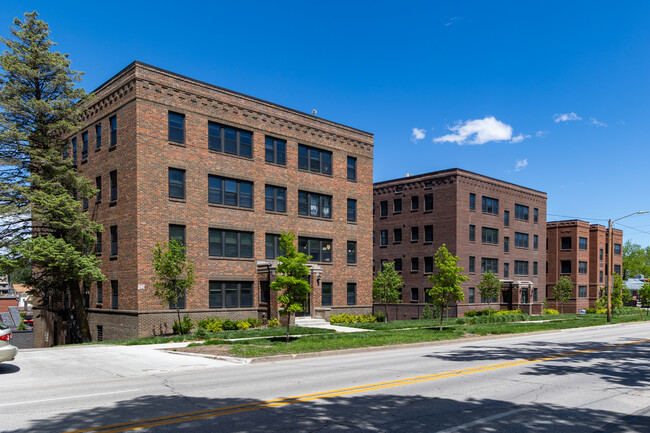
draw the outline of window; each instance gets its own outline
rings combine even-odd
[[[482,198],[482,212],[486,213],[497,214],[498,214],[498,199],[497,199],[484,196]]]
[[[504,263],[503,268],[504,273],[503,277],[505,278],[509,278],[509,263]]]
[[[348,197],[347,202],[347,221],[350,222],[356,222],[357,218],[356,208],[357,206],[357,200],[355,199],[349,199]]]
[[[528,266],[529,262],[527,261],[517,261],[517,259],[514,263],[514,274],[517,275],[528,275]]]
[[[98,304],[102,304],[103,302],[103,281],[99,281],[96,283],[97,291],[97,302]]]
[[[169,302],[169,309],[171,310],[175,310],[176,308],[181,309],[185,309],[186,307],[186,290],[184,289],[182,294],[181,295],[178,300],[178,304],[172,301]]]
[[[571,238],[572,237],[562,237],[561,240],[561,249],[564,250],[571,250],[572,245]]]
[[[417,196],[411,196],[411,210],[418,210],[419,206],[419,197]]]
[[[351,181],[356,181],[357,177],[357,158],[356,158],[349,156],[347,158],[347,179]]]
[[[471,304],[475,303],[475,288],[469,288],[468,299],[468,303],[472,303]]]
[[[393,237],[394,243],[400,243],[402,240],[402,229],[400,228],[394,228],[393,231]]]
[[[538,223],[538,217],[539,211],[538,213],[538,208],[534,208],[533,217],[533,219],[534,223]]]
[[[586,274],[587,272],[587,262],[583,261],[579,261],[579,267],[578,272],[581,274]]]
[[[229,281],[225,282],[217,281],[209,281],[209,308],[244,308],[253,306],[253,282],[241,282]]]
[[[529,297],[528,288],[521,288],[521,302],[522,304],[526,304],[529,303]]]
[[[515,219],[517,219],[527,221],[529,220],[529,207],[523,205],[515,204]]]
[[[253,208],[253,183],[246,181],[222,177],[213,175],[208,175],[208,200],[210,204],[215,204],[248,208]]]
[[[621,253],[621,245],[619,244],[614,244],[614,254],[616,255],[620,255]]]
[[[481,272],[484,273],[491,271],[492,273],[497,274],[498,272],[498,259],[494,258],[481,258]]]
[[[411,227],[411,241],[413,242],[417,242],[419,239],[419,227],[417,226],[413,226],[415,227]]]
[[[602,283],[603,281],[603,271],[599,271],[599,282]]]
[[[82,147],[81,158],[82,162],[86,161],[88,158],[88,133],[87,131],[82,133]]]
[[[496,303],[498,299],[498,295],[492,298],[488,298],[481,294],[481,303],[486,303],[490,302],[492,303]]]
[[[323,282],[322,285],[322,298],[321,305],[324,306],[331,306],[332,304],[332,283],[330,282]]]
[[[509,237],[504,237],[504,252],[509,252]]]
[[[515,247],[526,248],[528,248],[529,244],[529,235],[524,233],[515,232]]]
[[[433,209],[433,194],[425,194],[424,197],[424,211],[432,211]]]
[[[433,257],[429,256],[430,257],[424,257],[424,273],[433,273],[433,269],[434,265]]]
[[[538,235],[534,235],[533,238],[533,247],[534,249],[538,249]]]
[[[418,271],[419,267],[419,260],[417,257],[413,257],[412,259],[411,257],[411,271]]]
[[[621,266],[619,265],[614,265],[614,273],[620,275],[621,275]]]
[[[88,211],[89,205],[89,199],[85,197],[83,198],[82,199],[82,210],[84,211]]]
[[[116,226],[110,226],[111,256],[117,256],[118,254],[118,227]]]
[[[102,190],[101,188],[102,184],[101,180],[101,176],[97,176],[96,179],[96,189],[98,190],[96,198],[96,202],[98,203],[101,202],[102,196]]]
[[[534,261],[536,262],[533,262],[533,275],[536,276],[538,275],[538,262]]]
[[[101,123],[96,125],[95,124],[96,140],[96,149],[100,149],[101,147],[101,135],[102,137],[101,130]]]
[[[97,255],[101,255],[102,253],[102,234],[101,232],[96,234],[95,252]]]
[[[469,241],[474,242],[475,240],[475,225],[469,225]]]
[[[415,287],[416,288],[411,288],[411,301],[416,302],[419,300],[419,288]]]
[[[76,165],[77,165],[77,140],[76,138],[72,138],[72,148],[73,164]]]
[[[309,261],[318,262],[332,262],[332,239],[321,239],[315,238],[299,237],[298,242],[298,251],[313,257]]]
[[[116,116],[112,116],[114,117],[109,118],[110,133],[110,146],[116,146],[117,142],[117,120]]]
[[[357,242],[355,241],[347,241],[347,263],[350,264],[355,264],[357,263],[357,259],[356,252]]]
[[[253,258],[253,232],[247,232],[209,228],[209,257],[216,257],[239,258]]]
[[[581,237],[579,237],[579,249],[582,250],[587,250],[588,247],[587,238]]]
[[[475,273],[475,258],[474,256],[470,256],[469,259],[469,268],[468,272],[471,273]]]
[[[388,243],[388,239],[387,235],[388,231],[386,230],[381,230],[380,233],[380,245],[387,245]]]
[[[603,250],[602,247],[599,251],[599,260],[603,260]]]
[[[424,242],[433,242],[433,225],[425,225],[424,228]]]
[[[402,271],[402,259],[400,258],[395,258],[394,261],[394,269],[397,271]]]
[[[299,191],[298,212],[301,215],[314,217],[332,219],[331,208],[332,196],[316,193],[304,191]]]
[[[277,139],[272,137],[266,136],[265,139],[265,161],[268,162],[280,165],[286,165],[286,140]]]
[[[581,298],[586,298],[587,296],[587,286],[578,286],[578,297]]]
[[[169,227],[169,240],[175,240],[183,246],[186,246],[186,226],[182,225],[170,224]]]
[[[112,202],[116,201],[118,196],[117,177],[117,170],[114,170],[109,173],[110,193],[110,201]]]
[[[327,151],[304,145],[298,145],[298,169],[329,175],[332,175],[332,152]]]
[[[215,151],[240,156],[247,158],[252,158],[252,134],[251,132],[238,129],[217,124],[212,122],[208,122],[208,149]]]
[[[402,200],[401,198],[397,198],[393,200],[394,208],[393,214],[394,213],[401,213],[402,211]]]
[[[184,200],[185,198],[185,170],[172,168],[169,168],[168,179],[168,192],[169,198],[181,199]]]
[[[483,243],[492,244],[498,244],[498,229],[497,229],[482,227],[482,241]]]
[[[504,226],[507,227],[509,226],[509,211],[504,211]]]
[[[267,233],[265,237],[265,258],[270,259],[274,259],[283,254],[281,250],[279,240],[281,235]]]
[[[111,280],[111,309],[118,309],[118,289],[119,291],[118,284],[118,280]]]
[[[175,113],[170,111],[168,114],[168,140],[173,142],[180,143],[185,143],[185,114]]]
[[[570,274],[571,272],[571,261],[569,260],[561,260],[560,265],[561,263],[561,274]]]
[[[533,302],[538,302],[538,290],[537,288],[533,288]]]
[[[471,210],[475,210],[476,204],[476,194],[472,193],[470,193],[469,196],[469,209]]]
[[[388,202],[386,201],[381,201],[380,204],[380,217],[387,217],[388,211]]]
[[[286,188],[268,185],[265,185],[265,209],[268,211],[280,212],[285,213],[286,211]]]
[[[356,283],[347,283],[347,305],[356,305]]]

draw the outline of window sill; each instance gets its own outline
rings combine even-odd
[[[357,179],[356,178],[354,179],[347,178],[347,181],[357,183]]]
[[[279,215],[286,216],[287,214],[287,212],[274,211],[270,210],[265,210],[265,213],[268,214],[275,215]]]
[[[400,211],[398,212],[393,212],[393,215],[401,215],[402,212]]]
[[[228,257],[208,256],[209,260],[226,260],[235,261],[254,262],[256,258],[248,258],[232,257]]]
[[[88,159],[86,158],[87,159],[82,159],[81,161],[81,165],[87,164],[88,163]]]
[[[432,213],[433,213],[433,210],[424,210],[423,213],[427,214]]]
[[[423,244],[425,245],[429,245],[433,244],[433,241],[424,241]]]
[[[357,222],[355,221],[347,221],[347,224],[353,225],[357,225]]]
[[[403,242],[401,241],[394,241],[393,244],[396,245],[400,244]]]
[[[380,248],[387,248],[388,245],[380,245]]]
[[[500,215],[497,213],[484,212],[483,210],[482,214],[488,216],[498,217]]]
[[[169,141],[168,141],[168,144],[171,145],[179,147],[185,148],[188,146],[184,143]]]
[[[186,203],[186,201],[185,199],[169,197],[168,198],[170,202],[182,203]]]
[[[117,205],[117,200],[113,200],[109,202],[109,207],[113,207]]]
[[[413,239],[409,242],[413,243],[417,243],[420,241],[416,239],[417,240],[413,240]]]
[[[330,178],[333,178],[333,174],[330,174],[324,173],[308,170],[302,168],[298,168],[299,173],[300,172],[318,175]]]
[[[347,266],[351,266],[356,267],[357,265],[357,263],[347,263]]]
[[[331,266],[334,264],[330,261],[329,262],[311,261],[307,262],[310,263],[316,264],[320,265],[324,265]]]
[[[209,152],[217,155],[221,155],[231,157],[248,161],[253,161],[253,156],[249,157],[236,154],[229,153],[213,149],[208,148]]]
[[[382,220],[383,219],[387,219],[387,216],[380,216],[379,219]]]
[[[299,218],[310,219],[314,220],[318,220],[322,221],[331,222],[333,221],[332,218],[327,218],[310,216],[306,215],[298,215]]]
[[[419,209],[411,209],[410,212],[414,213],[419,211]]]
[[[114,255],[110,256],[109,260],[112,261],[114,261],[118,260],[118,256],[117,255]]]
[[[410,273],[413,274],[420,272],[417,270],[411,270]]]
[[[97,147],[99,148],[95,148],[95,152],[99,152],[101,149],[101,147]]]
[[[228,209],[239,210],[243,211],[254,212],[254,208],[252,208],[236,206],[225,205],[212,203],[208,203],[209,206],[212,207]]]
[[[518,221],[528,223],[529,221],[530,220],[517,218],[515,216],[515,221]]]
[[[265,164],[281,168],[287,168],[287,165],[285,164],[281,164],[265,160]]]

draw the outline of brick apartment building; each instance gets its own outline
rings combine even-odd
[[[553,290],[561,276],[569,276],[574,286],[572,298],[564,304],[564,311],[575,313],[579,310],[594,307],[596,302],[606,289],[608,274],[608,233],[606,227],[579,220],[547,222],[547,243],[546,296],[548,305],[559,310],[562,306],[553,299]],[[613,252],[613,272],[622,275],[622,254],[623,234],[622,230],[614,229],[613,234],[614,243]]]
[[[460,258],[459,264],[471,279],[463,284],[465,298],[450,312],[461,317],[466,310],[488,307],[476,288],[484,271],[492,270],[503,283],[503,290],[496,307],[504,309],[522,308],[525,312],[540,313],[546,285],[546,277],[543,267],[546,260],[546,194],[538,191],[459,169],[451,169],[374,183],[374,272],[380,270],[384,261],[394,261],[396,269],[401,272],[404,282],[400,311],[388,309],[389,316],[400,319],[417,317],[426,299],[425,290],[431,286],[426,276],[435,272],[434,255],[443,242],[452,254]]]
[[[277,306],[268,284],[274,279],[279,235],[285,229],[297,234],[299,250],[312,255],[310,282],[313,290],[304,314],[326,317],[333,312],[370,313],[372,306],[372,220],[373,134],[352,128],[135,61],[95,90],[96,97],[85,110],[84,127],[68,139],[77,167],[101,189],[96,199],[82,205],[104,228],[96,248],[106,280],[88,288],[86,295],[92,338],[110,340],[170,332],[175,313],[153,296],[151,251],[155,244],[173,238],[183,242],[196,267],[197,282],[180,306],[194,319],[212,316],[234,319],[277,316]],[[47,343],[47,333],[55,332],[51,324],[43,323],[35,340]]]

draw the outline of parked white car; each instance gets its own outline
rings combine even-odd
[[[11,344],[12,334],[11,328],[4,324],[5,323],[0,322],[0,362],[10,361],[14,359],[18,352],[18,348],[17,348]]]

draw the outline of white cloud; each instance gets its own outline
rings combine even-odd
[[[496,119],[492,115],[481,119],[468,120],[464,123],[460,122],[455,126],[448,126],[447,128],[454,133],[435,138],[433,142],[452,142],[460,145],[467,144],[483,144],[492,141],[499,141],[510,140],[512,137],[512,127]]]
[[[528,164],[527,158],[522,159],[524,160],[516,160],[515,163],[515,170],[516,172],[520,171],[525,168]]]
[[[460,22],[464,20],[463,19],[462,17],[452,17],[443,25],[447,26],[451,26],[452,25]]]
[[[523,141],[525,139],[531,138],[531,136],[527,134],[525,135],[520,133],[520,134],[517,135],[511,138],[510,143],[519,143]]]
[[[607,127],[607,124],[603,122],[598,121],[596,118],[592,117],[590,117],[589,120],[591,124],[597,127]]]
[[[544,131],[540,130],[541,131],[537,131],[535,135],[537,136],[535,137],[542,137],[548,134],[548,131]]]
[[[554,114],[553,118],[555,123],[570,121],[581,120],[583,119],[575,113],[571,112],[572,113]]]
[[[414,143],[415,141],[424,139],[426,135],[426,131],[425,129],[413,128],[412,131],[412,137],[411,139]]]

